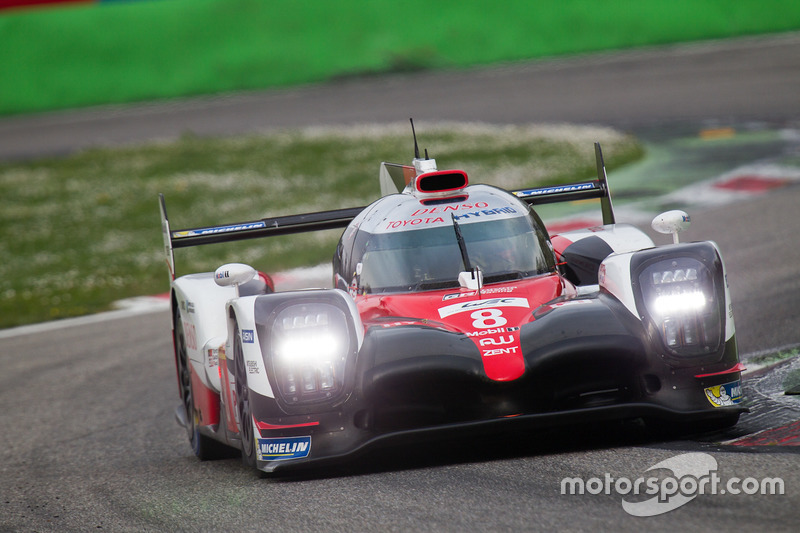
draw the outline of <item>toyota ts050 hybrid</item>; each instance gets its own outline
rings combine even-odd
[[[717,429],[735,424],[742,410],[741,378],[728,285],[720,252],[714,242],[679,243],[677,233],[689,224],[685,213],[673,210],[654,219],[653,228],[673,235],[673,244],[656,247],[646,233],[615,221],[599,144],[595,146],[598,179],[561,186],[509,191],[482,184],[470,185],[464,170],[438,170],[434,159],[420,158],[416,144],[413,165],[380,164],[381,198],[369,206],[180,230],[170,229],[163,195],[160,200],[163,233],[170,272],[173,337],[181,403],[176,412],[197,457],[208,460],[239,448],[245,463],[265,472],[347,458],[376,444],[414,441],[444,435],[601,420],[641,419],[667,425],[687,423]],[[222,265],[214,272],[175,276],[174,248],[334,228],[345,228],[333,256],[333,288],[276,292],[270,276],[241,263]],[[603,225],[549,236],[533,205],[599,197]]]

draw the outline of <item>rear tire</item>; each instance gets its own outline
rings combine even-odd
[[[185,428],[194,454],[202,461],[218,459],[230,456],[230,449],[223,444],[207,436],[200,433],[198,425],[197,414],[194,408],[194,399],[190,365],[183,326],[179,312],[174,310],[174,328],[176,357],[179,382],[180,394],[187,421]]]

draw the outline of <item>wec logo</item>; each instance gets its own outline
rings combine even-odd
[[[483,309],[489,310],[489,308],[506,307],[515,307],[530,308],[527,298],[510,297],[505,298],[497,298],[459,303],[439,308],[438,312],[441,319],[458,313]]]

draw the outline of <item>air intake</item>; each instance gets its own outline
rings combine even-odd
[[[436,196],[449,194],[465,188],[468,184],[468,178],[465,172],[458,170],[444,170],[424,173],[417,176],[414,182],[415,194],[419,196]]]

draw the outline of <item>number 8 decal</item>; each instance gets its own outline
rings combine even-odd
[[[486,329],[504,326],[508,321],[502,316],[502,311],[498,309],[485,309],[483,310],[475,311],[469,316],[474,320],[472,326],[477,329]]]

